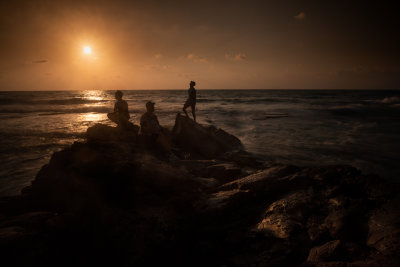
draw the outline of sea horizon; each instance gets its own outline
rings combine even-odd
[[[275,88],[245,88],[247,89],[239,88],[220,88],[216,89],[208,88],[195,88],[200,91],[213,90],[243,90],[243,91],[247,90],[251,90],[255,91],[260,90],[272,91],[276,90],[297,91],[305,90],[303,91],[400,91],[400,88],[389,88],[385,89],[379,88],[380,89],[368,88],[331,88],[327,89],[313,88],[307,88],[303,89],[299,88],[287,88],[283,89]],[[165,89],[125,89],[116,88],[112,89],[62,89],[40,90],[28,90],[24,89],[20,90],[16,89],[17,90],[0,90],[0,92],[56,92],[79,91],[113,91],[117,90],[124,91],[184,91],[189,89],[187,88]]]

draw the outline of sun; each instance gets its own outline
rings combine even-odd
[[[83,49],[83,53],[85,54],[89,54],[87,55],[92,54],[92,50],[90,46],[84,46]]]

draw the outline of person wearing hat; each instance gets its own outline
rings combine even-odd
[[[196,121],[195,107],[196,105],[196,91],[194,87],[197,84],[193,81],[190,82],[190,87],[188,90],[188,98],[185,103],[183,109],[183,110],[187,117],[188,115],[186,108],[190,106],[191,108],[192,113],[194,121]]]
[[[147,111],[141,116],[140,123],[140,133],[143,135],[149,135],[147,136],[153,135],[157,135],[160,133],[161,129],[157,116],[154,113],[155,109],[154,107],[155,103],[150,101],[149,100],[146,104],[146,109]]]
[[[155,109],[154,107],[155,103],[150,101],[146,102],[146,112],[141,116],[140,123],[140,127],[139,134],[145,137],[146,142],[155,143],[164,151],[170,152],[172,148],[171,144],[167,137],[165,133],[165,129],[160,125],[157,117],[154,113]]]
[[[108,118],[119,126],[126,127],[129,123],[129,119],[130,117],[128,109],[128,105],[126,101],[122,99],[123,93],[119,90],[115,92],[115,97],[117,101],[114,106],[114,112],[110,113],[107,114]]]

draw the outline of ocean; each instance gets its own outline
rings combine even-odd
[[[366,174],[374,173],[394,182],[400,182],[400,91],[370,90],[197,90],[197,118],[199,123],[212,124],[238,137],[243,143],[246,150],[267,161],[305,166],[313,166],[331,164],[348,164],[358,168]],[[21,189],[30,184],[41,167],[48,162],[53,152],[58,151],[70,145],[75,141],[82,141],[87,128],[97,123],[113,125],[105,115],[113,110],[115,91],[97,91],[50,91],[0,92],[0,196],[19,194]],[[124,91],[124,99],[128,102],[132,123],[139,124],[140,117],[145,111],[145,103],[150,100],[156,103],[156,113],[162,125],[172,127],[177,112],[180,112],[187,96],[187,90],[130,90]]]

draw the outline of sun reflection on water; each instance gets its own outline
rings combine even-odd
[[[87,122],[98,123],[98,122],[106,120],[106,114],[101,113],[97,113],[91,112],[93,113],[84,113],[80,114],[78,120],[83,122]]]
[[[87,91],[83,91],[83,98],[89,100],[96,100],[98,101],[105,100],[105,95],[103,91],[97,90],[89,90]]]

